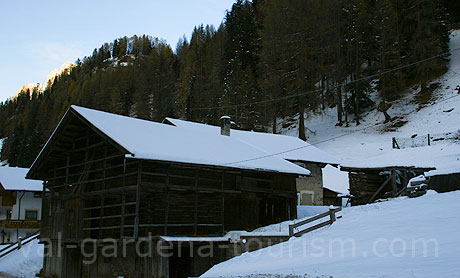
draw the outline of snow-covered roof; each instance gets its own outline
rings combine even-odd
[[[345,162],[340,166],[343,168],[377,169],[394,167],[413,168],[434,168],[437,170],[460,169],[460,144],[451,143],[447,144],[430,146],[413,148],[399,149],[392,149],[379,155],[355,161]]]
[[[322,174],[323,187],[338,193],[340,193],[340,195],[348,195],[349,193],[349,181],[348,172],[341,171],[338,168],[328,165],[326,167],[322,169]]]
[[[281,158],[292,161],[299,161],[320,163],[336,165],[340,164],[340,161],[336,158],[312,145],[295,137],[283,135],[257,132],[236,130],[232,129],[229,137],[235,138],[266,152],[272,154],[276,154]],[[167,121],[180,128],[201,132],[210,135],[220,134],[220,127],[199,123],[181,120],[170,118],[166,118]]]
[[[9,191],[42,191],[43,187],[41,181],[30,180],[24,179],[29,169],[26,168],[4,167],[0,167],[0,186]]]
[[[129,157],[143,159],[197,164],[245,169],[288,173],[304,175],[311,174],[308,170],[268,153],[251,145],[231,137],[218,134],[205,134],[160,123],[133,118],[95,110],[72,105],[71,108],[103,133],[130,153]]]
[[[455,165],[444,167],[438,170],[433,170],[429,171],[424,174],[425,177],[430,177],[443,175],[460,174],[460,162],[459,165]]]

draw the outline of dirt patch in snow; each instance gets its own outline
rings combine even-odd
[[[3,272],[0,272],[0,278],[19,278],[18,276],[14,276],[7,274]]]

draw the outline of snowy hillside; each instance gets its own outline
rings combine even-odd
[[[244,277],[248,275],[254,277],[287,277],[332,278],[433,278],[460,278],[460,217],[457,213],[460,209],[460,191],[448,193],[440,194],[432,192],[422,197],[414,199],[400,198],[385,202],[356,207],[346,208],[341,212],[342,217],[332,225],[297,238],[292,238],[287,242],[239,256],[215,266],[201,277]]]
[[[391,128],[391,123],[383,125],[384,119],[383,113],[373,110],[367,113],[359,126],[356,126],[354,122],[350,123],[350,127],[339,127],[334,125],[338,122],[336,108],[331,108],[318,115],[307,115],[306,125],[311,131],[307,132],[309,142],[330,153],[345,162],[351,162],[381,154],[392,148],[392,137],[410,137],[415,134],[422,135],[455,131],[460,129],[460,81],[460,50],[452,51],[460,47],[460,30],[451,32],[450,48],[452,52],[448,72],[440,78],[431,82],[440,84],[438,89],[434,91],[432,100],[428,105],[422,106],[414,102],[414,97],[421,88],[415,88],[402,99],[393,103],[388,112],[391,116],[408,122],[400,128]],[[297,136],[297,128],[282,130],[286,134]],[[375,100],[377,96],[371,96]]]
[[[447,73],[437,80],[433,80],[432,83],[439,83],[439,88],[433,92],[433,97],[429,104],[421,105],[415,102],[414,98],[421,88],[415,88],[400,100],[394,102],[388,112],[396,121],[384,125],[384,115],[380,112],[373,110],[364,115],[359,126],[352,122],[349,127],[334,125],[338,122],[336,108],[330,108],[320,114],[306,115],[308,142],[340,159],[344,165],[353,166],[380,162],[411,163],[417,158],[419,163],[432,167],[441,167],[440,171],[447,171],[454,168],[460,171],[460,145],[448,143],[433,147],[419,148],[411,150],[396,151],[392,149],[392,137],[410,138],[415,135],[420,136],[439,133],[456,132],[460,130],[460,69],[460,30],[452,31],[450,45],[451,52],[449,69]],[[328,165],[323,171],[323,183],[325,187],[341,193],[348,193],[348,174]],[[297,130],[295,126],[282,130],[283,134],[297,136]],[[408,121],[400,128],[392,126],[399,121]],[[370,97],[377,101],[378,97],[374,95]],[[431,160],[432,155],[436,156],[436,161]],[[441,157],[442,153],[450,157]]]

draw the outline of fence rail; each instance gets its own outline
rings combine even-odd
[[[290,237],[295,236],[297,237],[307,233],[323,227],[331,224],[335,222],[337,218],[335,214],[340,211],[341,211],[341,208],[330,208],[329,211],[323,213],[293,224],[289,226],[289,235]],[[330,219],[324,222],[322,222],[313,226],[294,232],[294,229],[325,217],[329,216],[331,218]]]
[[[456,141],[460,141],[460,130],[458,131],[450,132],[433,134],[419,135],[415,134],[409,138],[397,137],[392,137],[392,145],[394,149],[401,149],[408,148],[421,147],[435,145],[439,143],[447,140]]]
[[[14,251],[19,249],[23,246],[31,242],[35,239],[39,237],[40,233],[40,231],[38,231],[30,235],[23,239],[19,239],[19,241],[15,243],[13,243],[5,247],[0,250],[0,259]]]

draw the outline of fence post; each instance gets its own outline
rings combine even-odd
[[[393,149],[400,149],[399,145],[396,139],[396,137],[392,137],[392,145]]]
[[[335,212],[335,208],[332,207],[332,205],[329,209],[330,218],[331,222],[331,224],[335,222],[336,220]]]
[[[18,239],[18,249],[21,249],[22,247],[22,239],[20,236]]]
[[[292,237],[294,233],[294,229],[292,224],[290,225],[289,226],[289,236]]]

